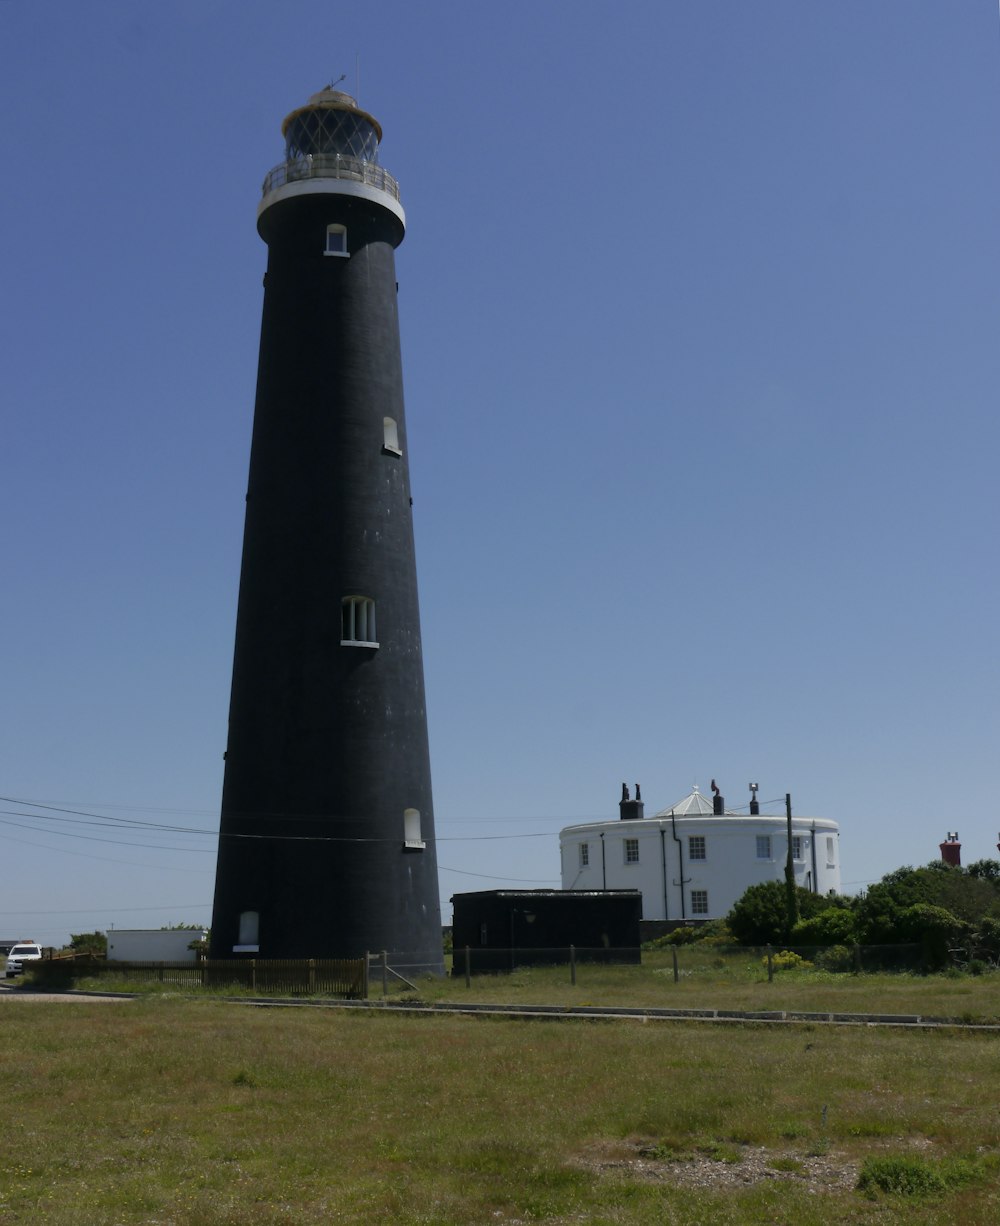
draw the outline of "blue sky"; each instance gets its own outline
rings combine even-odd
[[[990,798],[997,741],[996,398],[1000,325],[1000,28],[996,4],[907,1],[612,3],[356,5],[246,0],[94,4],[2,2],[0,17],[4,379],[0,490],[5,588],[0,716],[0,934],[60,943],[70,931],[209,921],[265,254],[253,223],[262,175],[282,158],[281,118],[339,74],[385,127],[381,161],[400,181],[410,229],[397,259],[442,895],[512,883],[558,885],[558,828],[615,814],[622,780],[639,781],[650,812],[717,778],[730,805],[744,804],[753,778],[767,800],[791,791],[796,812],[840,821],[845,884],[851,891],[903,863],[927,862],[948,830],[960,831],[966,861],[997,855],[1000,809]],[[122,825],[84,824],[95,813]]]

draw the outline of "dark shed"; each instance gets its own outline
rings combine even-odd
[[[464,949],[468,947],[471,972],[511,970],[517,965],[550,964],[570,961],[570,946],[574,946],[577,960],[640,963],[641,891],[631,889],[602,891],[566,890],[493,890],[453,895],[454,974],[465,974]]]

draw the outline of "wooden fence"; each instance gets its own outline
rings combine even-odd
[[[141,961],[125,962],[92,959],[73,962],[72,975],[74,979],[97,977],[127,980],[138,983],[156,982],[186,987],[240,987],[264,993],[316,994],[349,999],[366,999],[368,994],[367,959],[289,959],[205,960],[194,963]]]

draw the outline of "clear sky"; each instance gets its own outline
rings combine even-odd
[[[0,934],[60,944],[70,932],[210,919],[265,254],[253,221],[263,173],[282,159],[281,118],[339,75],[385,128],[381,161],[400,181],[410,230],[397,258],[442,898],[505,884],[558,885],[560,826],[616,815],[621,783],[639,781],[650,813],[717,779],[730,806],[792,794],[795,813],[839,820],[845,887],[851,892],[900,864],[930,861],[948,830],[960,832],[965,862],[997,854],[1000,808],[992,795],[998,731],[997,390],[1000,385],[1000,25],[994,0],[833,0],[364,4],[208,0],[0,3],[2,345],[3,375],[0,513],[4,582],[0,730]]]

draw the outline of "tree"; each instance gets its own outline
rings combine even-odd
[[[87,933],[71,934],[69,948],[76,953],[94,956],[106,956],[107,950],[107,938],[105,933],[98,931]]]
[[[788,942],[790,935],[786,887],[784,881],[769,881],[749,887],[733,906],[726,921],[737,942],[743,945],[761,945]],[[799,914],[806,918],[829,906],[828,899],[797,886],[796,901]]]
[[[966,868],[967,876],[1000,884],[1000,860],[992,859],[983,859],[972,863]]]
[[[959,921],[977,927],[986,915],[995,914],[1000,906],[1000,881],[991,880],[988,871],[974,873],[936,861],[922,868],[904,867],[887,874],[857,902],[858,940],[869,945],[913,944],[918,938],[909,936],[910,928],[903,913],[913,907],[922,905],[942,909]]]
[[[792,933],[792,938],[797,945],[810,945],[825,946],[854,944],[856,937],[856,922],[852,909],[840,906],[829,906],[810,918],[801,920],[795,926]]]

